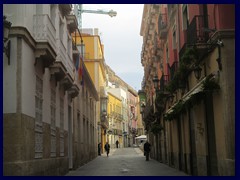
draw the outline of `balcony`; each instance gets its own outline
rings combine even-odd
[[[61,40],[59,39],[58,38],[56,42],[57,46],[57,56],[56,61],[62,62],[65,67],[67,68],[66,55],[66,49]]]
[[[72,33],[78,28],[78,24],[77,19],[75,15],[67,15],[66,17],[68,28],[70,33]]]
[[[101,115],[101,125],[104,129],[108,129],[109,127],[109,120],[108,122],[107,116],[103,115]]]
[[[56,57],[56,39],[55,41],[56,34],[56,30],[47,14],[44,14],[40,15],[34,15],[33,18],[33,36],[36,42],[36,47],[35,56],[38,60],[39,59],[43,60],[43,65],[44,67],[48,67],[55,61]]]
[[[72,59],[70,58],[68,54],[66,56],[66,66],[67,72],[73,80],[75,75],[74,72],[75,67],[74,67]]]
[[[70,14],[72,7],[72,5],[70,4],[59,4],[60,12],[61,10],[62,14],[66,16],[66,15]]]
[[[150,121],[150,122],[154,121],[153,113],[154,115],[153,111],[154,112],[153,110],[153,106],[150,105],[150,103],[147,103],[145,109],[144,107],[143,115],[143,119],[145,122]]]
[[[47,42],[50,44],[54,51],[56,51],[56,39],[55,41],[56,34],[56,30],[51,21],[48,15],[47,14],[43,14],[41,15],[34,15],[33,20],[33,35],[34,39],[38,42]]]
[[[170,77],[172,81],[174,76],[174,75],[176,71],[178,68],[178,61],[174,61],[171,67],[170,68]]]
[[[64,90],[65,91],[71,88],[73,84],[73,80],[68,73],[67,73],[63,79],[61,80],[60,85],[63,86]]]
[[[203,30],[207,28],[206,21],[205,23],[206,16],[202,15],[196,15],[198,16],[194,16],[194,17],[189,25],[188,29],[187,30],[187,42],[188,44],[205,43],[208,41],[209,37],[208,32],[206,32]]]
[[[169,80],[169,75],[162,75],[161,79],[160,80],[160,90],[163,91],[164,91],[165,86],[168,84]]]
[[[76,85],[78,84],[73,84],[71,88],[69,90],[68,88],[68,93],[72,99],[73,98],[75,97],[79,94],[79,90],[80,90],[78,86]]]
[[[61,81],[64,77],[66,74],[67,70],[62,63],[63,62],[56,62],[48,68],[50,69],[51,78],[54,78],[55,76],[56,81]]]

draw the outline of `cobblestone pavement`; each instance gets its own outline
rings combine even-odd
[[[150,161],[146,161],[142,151],[138,148],[120,148],[118,149],[111,149],[109,156],[108,158],[105,153],[101,155],[103,156],[99,156],[90,162],[86,164],[75,170],[69,172],[66,176],[189,176],[184,173],[152,159]]]

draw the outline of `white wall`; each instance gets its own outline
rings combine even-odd
[[[16,57],[17,51],[17,39],[11,39],[11,50],[10,55],[11,53],[11,58],[10,65],[8,65],[8,60],[4,53],[3,56],[3,113],[16,113],[16,105],[17,101],[16,92],[16,87],[17,65],[17,55]]]
[[[35,62],[34,52],[33,51],[23,39],[22,41],[22,68],[22,75],[21,84],[22,93],[21,91],[22,96],[21,101],[22,99],[22,113],[23,113],[32,117],[35,117],[35,98],[36,76],[34,64]]]
[[[7,20],[11,22],[12,24],[12,26],[22,26],[26,27],[31,34],[32,34],[33,30],[33,15],[36,14],[36,5],[34,4],[9,4],[3,6],[3,14],[7,16]]]

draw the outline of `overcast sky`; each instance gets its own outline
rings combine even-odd
[[[140,35],[141,19],[142,21],[143,4],[84,4],[82,9],[88,9],[95,10],[100,9],[106,11],[113,10],[117,12],[117,17],[111,17],[107,15],[99,14],[82,13],[82,28],[98,28],[102,43],[104,44],[105,61],[113,70],[118,76],[133,88],[137,90],[141,89],[141,84],[143,76],[143,68],[141,64],[142,37]]]

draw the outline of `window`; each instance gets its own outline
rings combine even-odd
[[[169,55],[168,42],[166,45],[166,63],[169,63]]]
[[[186,30],[187,29],[189,25],[188,16],[188,9],[186,4],[185,3],[182,7],[182,15],[183,21],[182,19],[183,23],[183,30]]]
[[[177,47],[177,43],[176,34],[176,30],[174,30],[173,33],[173,49],[176,49]]]

